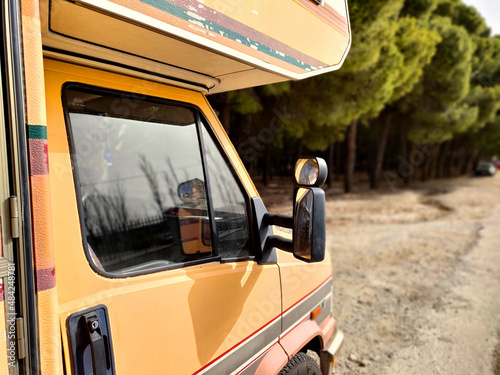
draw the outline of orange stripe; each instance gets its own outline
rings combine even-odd
[[[36,175],[31,176],[32,200],[33,224],[33,232],[35,252],[35,261],[36,269],[46,269],[53,268],[55,265],[54,256],[52,250],[52,236],[50,224],[51,222],[51,213],[49,204],[49,175]]]
[[[40,74],[43,72],[43,64],[40,21],[39,16],[37,2],[31,1],[22,1],[22,17],[24,62],[27,108],[27,118],[28,124],[34,124],[41,125],[46,124],[46,112],[45,103],[43,99],[45,94],[43,75]]]
[[[39,315],[39,332],[40,348],[41,374],[46,374],[55,375],[62,374],[62,358],[63,358],[60,341],[61,339],[59,321],[56,313],[58,307],[56,289],[41,291],[37,293],[38,302],[40,314]]]

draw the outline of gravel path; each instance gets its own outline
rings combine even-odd
[[[417,185],[415,189],[375,194],[367,191],[348,195],[335,194],[327,199],[327,249],[331,254],[333,263],[335,298],[334,316],[345,335],[342,358],[337,366],[337,374],[407,374],[500,375],[500,172],[494,178],[462,178]],[[288,202],[269,207],[275,212],[287,212]],[[272,187],[264,191],[263,197],[272,196]]]

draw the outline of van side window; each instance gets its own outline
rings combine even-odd
[[[90,88],[69,86],[63,91],[69,131],[77,194],[80,200],[83,239],[89,261],[95,269],[118,275],[146,273],[158,268],[181,266],[207,260],[216,255],[212,248],[212,223],[207,202],[207,185],[200,148],[199,129],[194,111],[189,108],[131,94],[103,93]],[[227,227],[220,229],[221,243],[225,244],[225,230],[230,237],[233,229],[225,220],[229,212],[239,217],[240,211],[224,210],[219,198],[217,204],[215,222],[224,222]],[[220,180],[214,173],[213,182],[218,186]]]
[[[203,124],[202,137],[204,145],[205,157],[209,176],[211,199],[215,217],[215,222],[218,239],[218,253],[223,259],[247,257],[251,255],[249,243],[249,230],[247,206],[243,193],[227,163],[223,158],[214,141],[210,136],[207,130],[207,125]]]

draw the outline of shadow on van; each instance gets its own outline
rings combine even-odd
[[[212,360],[215,354],[219,355],[225,352],[246,338],[276,316],[274,309],[270,309],[268,316],[263,312],[255,313],[255,308],[251,302],[257,298],[262,300],[263,290],[267,292],[271,288],[279,288],[279,279],[276,266],[274,271],[276,275],[276,284],[264,285],[267,278],[259,279],[265,267],[252,262],[242,261],[244,262],[221,264],[212,272],[196,272],[196,270],[189,270],[187,274],[194,282],[188,297],[197,348],[197,353],[200,363],[205,364]],[[259,286],[255,286],[259,280]],[[281,308],[281,300],[278,307]]]

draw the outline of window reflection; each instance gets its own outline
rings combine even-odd
[[[219,254],[224,258],[230,258],[247,257],[252,255],[250,251],[248,218],[246,202],[241,190],[236,180],[213,140],[206,129],[206,124],[202,131],[202,137],[204,142],[205,156],[210,180],[211,196],[215,218],[215,222],[219,245]]]
[[[98,269],[118,274],[147,271],[156,268],[199,260],[218,254],[224,258],[250,257],[248,214],[245,198],[227,163],[206,128],[206,124],[198,126],[193,111],[183,107],[150,101],[132,95],[100,94],[83,88],[65,90],[73,160],[81,205],[88,252],[91,260]],[[201,157],[199,131],[201,131],[205,156]],[[212,240],[212,227],[218,239]],[[210,206],[215,217],[209,215]],[[206,163],[206,170],[202,167],[204,159]],[[209,186],[205,180],[208,173]]]
[[[211,243],[202,166],[196,127],[193,114],[190,110],[167,105],[128,100],[117,98],[115,103],[107,97],[86,94],[68,90],[69,116],[74,147],[79,186],[82,199],[87,239],[92,258],[93,252],[104,270],[128,272],[141,269],[140,265],[149,264],[155,266],[196,260],[211,255]],[[178,189],[184,182],[198,180],[198,192],[195,206],[178,195]]]

